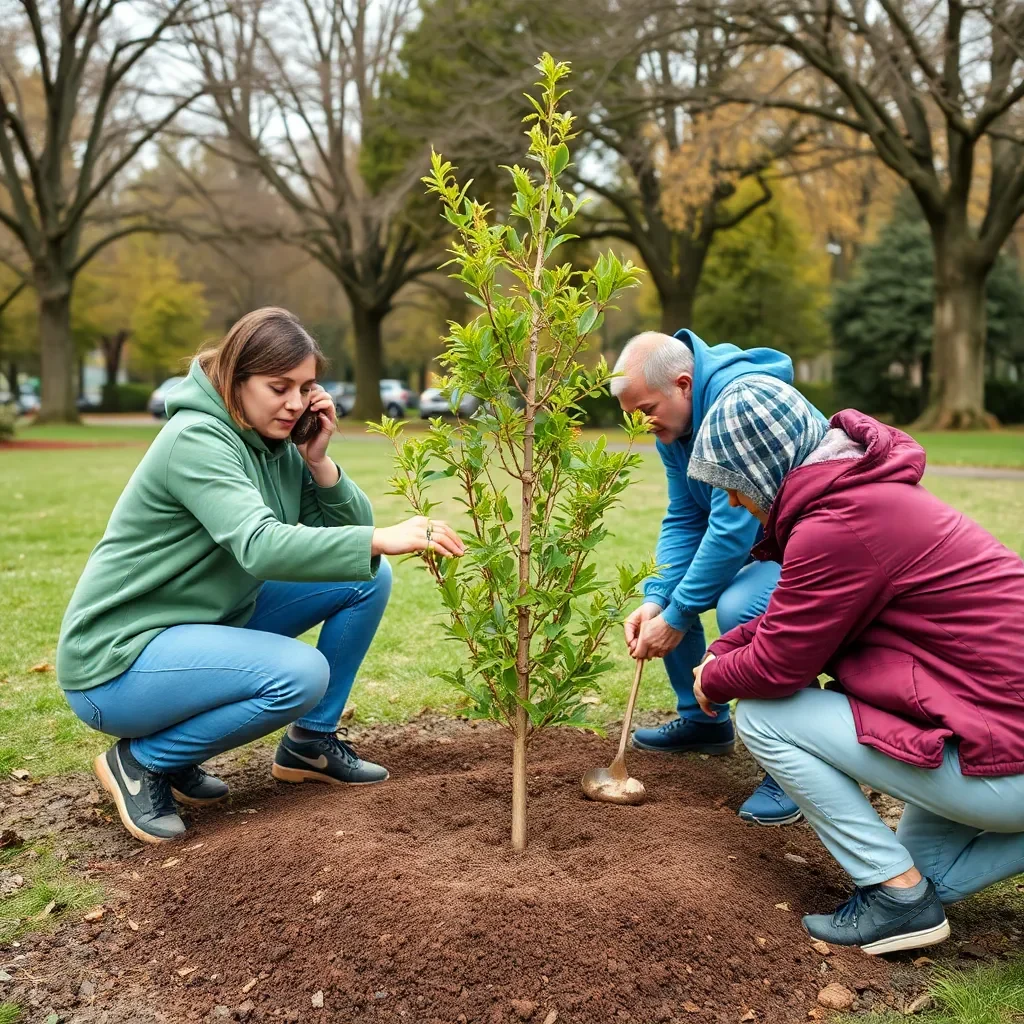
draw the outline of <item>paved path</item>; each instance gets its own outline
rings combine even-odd
[[[1009,480],[1024,482],[1024,470],[1006,467],[986,467],[951,465],[929,465],[926,471],[929,475],[958,478],[968,478],[994,480]],[[116,416],[100,415],[86,415],[82,417],[84,423],[91,426],[117,427],[122,426],[157,426],[163,423],[147,415],[120,414]],[[386,443],[386,439],[380,436],[357,431],[350,431],[343,425],[337,437],[338,443]],[[626,449],[626,444],[612,441],[608,445],[608,449],[614,451],[622,451]]]

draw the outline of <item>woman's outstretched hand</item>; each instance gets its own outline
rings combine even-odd
[[[375,529],[372,537],[371,550],[372,555],[400,555],[431,550],[444,557],[459,557],[465,553],[465,546],[454,530],[443,521],[418,516],[391,527]]]

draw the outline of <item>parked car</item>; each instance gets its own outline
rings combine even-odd
[[[416,397],[405,382],[397,379],[381,379],[380,384],[380,398],[386,415],[392,418],[398,418],[404,415],[407,409],[415,408],[417,403]]]
[[[341,418],[350,414],[355,404],[356,389],[354,383],[329,381],[322,384],[334,402],[337,416]]]
[[[155,389],[151,395],[148,402],[148,410],[155,418],[162,419],[166,418],[167,414],[166,409],[166,394],[173,387],[185,379],[184,377],[176,376],[166,380]]]
[[[419,401],[421,418],[426,419],[439,416],[452,416],[452,408],[449,399],[444,396],[441,390],[436,388],[429,388],[422,393]],[[480,406],[479,398],[467,394],[462,396],[458,404],[458,415],[465,418],[472,416]]]
[[[17,400],[17,405],[19,416],[32,415],[38,412],[41,406],[41,402],[39,397],[31,386],[27,384],[22,384],[19,389]]]
[[[407,409],[415,409],[419,401],[405,382],[395,379],[382,379],[380,383],[380,398],[385,413],[392,418],[398,418],[406,414]],[[350,415],[356,400],[356,387],[353,383],[328,381],[321,384],[334,401],[338,417]]]

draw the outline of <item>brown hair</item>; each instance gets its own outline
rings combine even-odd
[[[315,358],[317,376],[321,375],[326,365],[325,356],[316,341],[309,335],[295,316],[284,308],[264,307],[247,314],[236,322],[216,347],[199,353],[200,366],[223,399],[228,412],[242,429],[251,429],[251,425],[245,420],[238,388],[250,377],[283,375],[311,355]]]

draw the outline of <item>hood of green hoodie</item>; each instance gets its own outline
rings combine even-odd
[[[187,377],[168,391],[165,400],[167,414],[169,419],[177,412],[184,410],[193,410],[211,415],[227,425],[251,447],[272,460],[283,454],[290,442],[267,441],[253,429],[243,430],[232,418],[225,405],[222,398],[201,367],[198,359],[194,359]]]

